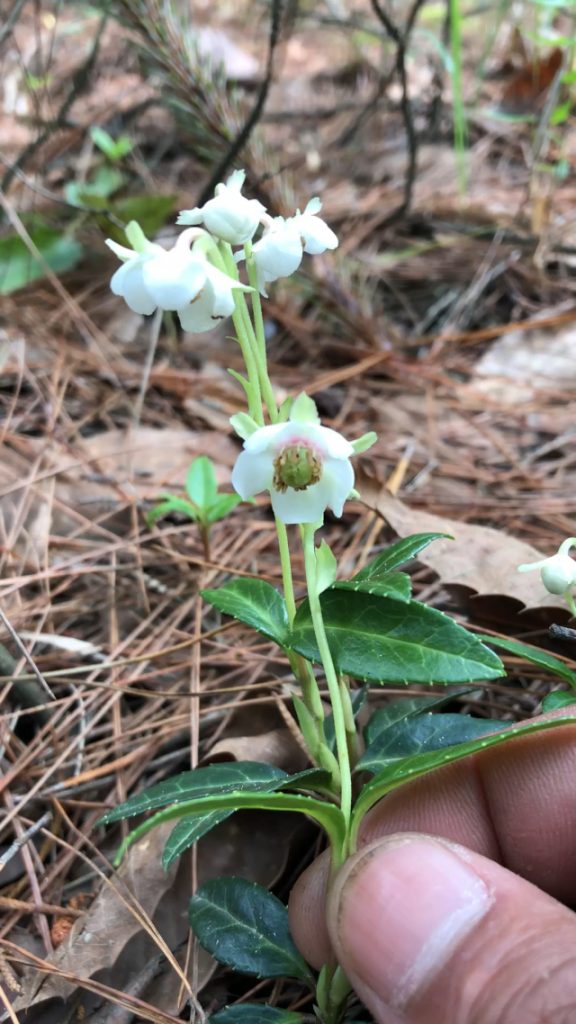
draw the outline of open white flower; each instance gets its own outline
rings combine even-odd
[[[207,261],[203,254],[194,252],[190,247],[191,235],[185,231],[181,234],[172,249],[168,250],[146,239],[138,225],[133,223],[127,227],[127,234],[135,239],[136,248],[129,249],[108,239],[106,243],[124,263],[111,278],[110,286],[113,293],[122,297],[133,311],[143,314],[152,314],[157,307],[167,311],[175,311],[187,305],[198,295],[206,280]]]
[[[267,297],[267,285],[282,277],[289,276],[297,270],[302,260],[303,254],[303,248],[301,236],[296,226],[282,217],[278,217],[273,219],[269,228],[262,237],[253,247],[253,253],[257,276],[258,290],[263,296]]]
[[[337,236],[332,230],[318,215],[322,205],[318,197],[314,197],[308,203],[303,213],[297,212],[295,216],[289,219],[288,224],[297,229],[302,239],[303,248],[306,253],[313,255],[318,255],[326,251],[335,249],[339,244]]]
[[[576,546],[576,538],[571,537],[564,541],[560,546],[556,554],[548,558],[533,563],[529,563],[518,566],[518,572],[524,572],[539,569],[544,586],[548,592],[557,595],[565,595],[572,587],[576,586],[576,560],[572,559],[568,553],[571,547]]]
[[[337,432],[320,424],[314,401],[302,393],[293,404],[288,422],[258,428],[244,441],[244,447],[235,464],[232,476],[232,484],[239,495],[245,500],[264,490],[269,490],[275,515],[286,524],[315,524],[322,521],[326,509],[330,508],[336,516],[341,516],[344,503],[352,490],[354,482],[354,472],[350,460],[355,451],[353,445]]]
[[[227,180],[225,184],[221,183],[216,186],[214,198],[205,203],[203,207],[182,211],[177,220],[177,224],[194,225],[203,224],[207,231],[232,245],[243,244],[253,238],[266,208],[256,199],[249,200],[240,193],[245,179],[245,171],[235,171]]]
[[[235,308],[234,289],[245,291],[251,291],[249,287],[231,278],[206,261],[205,271],[206,275],[203,287],[190,304],[183,308],[178,308],[178,315],[182,328],[186,331],[192,333],[202,333],[213,329],[223,319],[233,314]]]

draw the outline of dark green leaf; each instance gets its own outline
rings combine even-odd
[[[273,894],[255,883],[238,878],[220,878],[204,883],[191,899],[189,909],[189,922],[201,945],[220,962],[241,972],[262,977],[288,977],[311,981],[311,972],[306,962],[296,948],[290,935],[287,909]]]
[[[272,791],[279,785],[289,780],[290,776],[280,768],[266,763],[245,761],[247,762],[219,763],[187,771],[157,784],[142,793],[134,795],[122,804],[106,813],[99,823],[107,824],[170,805],[182,803],[213,794],[220,794],[233,792]]]
[[[203,815],[199,814],[183,818],[178,823],[170,834],[163,850],[162,862],[165,869],[169,867],[171,863],[215,827],[232,815],[235,811],[226,811],[212,812]]]
[[[225,1008],[209,1018],[209,1024],[302,1024],[303,1018],[301,1014],[261,1004],[255,1004],[243,1003]]]
[[[410,759],[416,755],[438,750],[472,741],[491,733],[502,731],[509,723],[477,718],[468,715],[456,714],[438,714],[426,713],[414,718],[397,722],[382,732],[361,757],[356,768],[379,773],[388,764],[401,760]]]
[[[367,594],[329,590],[320,596],[328,640],[337,669],[341,672],[362,680],[387,683],[460,683],[497,678],[505,673],[500,659],[474,636],[443,613],[414,601],[407,603]],[[298,610],[288,645],[311,661],[320,661],[309,605],[305,600]]]
[[[485,642],[516,655],[533,664],[567,681],[572,687],[576,688],[576,672],[569,667],[565,662],[544,650],[512,639],[489,636],[484,638]]]
[[[33,256],[21,238],[16,234],[12,234],[0,240],[0,294],[7,295],[24,287],[33,281],[43,277],[45,273],[44,264]],[[46,266],[56,274],[61,274],[73,268],[80,262],[84,251],[82,245],[74,239],[65,235],[60,231],[45,227],[38,227],[29,230],[31,240],[38,250]]]
[[[452,747],[416,755],[390,764],[363,788],[354,808],[352,824],[352,842],[356,838],[358,828],[367,811],[386,794],[410,781],[445,765],[494,746],[511,741],[515,738],[551,728],[558,728],[565,724],[576,724],[576,716],[567,716],[547,721],[535,721],[522,725],[512,726],[499,733],[486,736]]]
[[[185,489],[192,502],[202,511],[206,511],[215,500],[217,496],[217,485],[214,465],[211,459],[205,456],[201,456],[193,460],[187,473],[185,484]]]
[[[399,572],[391,572],[360,578],[356,577],[347,581],[337,581],[328,589],[347,590],[359,591],[384,597],[389,597],[395,600],[406,602],[411,599],[411,580],[407,574]]]
[[[289,631],[288,618],[285,601],[278,591],[265,581],[254,579],[237,579],[217,589],[210,589],[202,591],[203,598],[221,611],[253,627],[282,646],[286,643]]]
[[[224,518],[235,508],[242,502],[242,498],[238,495],[234,494],[223,494],[218,496],[214,502],[209,507],[206,514],[207,523],[212,523]]]
[[[146,514],[146,520],[149,526],[153,525],[160,519],[164,517],[175,513],[183,515],[192,520],[196,521],[198,517],[197,511],[191,503],[186,499],[175,496],[171,496],[162,501]]]
[[[358,580],[371,578],[375,576],[380,576],[397,568],[414,558],[427,546],[434,540],[445,538],[452,539],[450,535],[438,533],[424,533],[413,535],[398,541],[390,546],[368,565],[357,573],[354,579]]]
[[[472,691],[470,687],[463,688],[459,687],[445,693],[428,696],[403,697],[393,701],[376,710],[371,717],[364,730],[364,737],[367,749],[384,732],[396,723],[413,718],[423,713],[445,705],[459,696]]]
[[[311,796],[298,793],[255,790],[245,791],[220,792],[173,804],[157,812],[130,832],[120,846],[115,858],[115,864],[120,863],[128,848],[157,826],[166,822],[180,819],[193,815],[205,815],[212,812],[232,812],[243,809],[257,809],[281,812],[293,812],[303,814],[320,824],[336,849],[341,849],[345,838],[345,821],[341,810],[334,804],[319,800]],[[124,810],[124,805],[117,810]]]
[[[550,693],[543,699],[541,707],[543,712],[548,712],[576,704],[576,694],[572,691],[555,691]]]

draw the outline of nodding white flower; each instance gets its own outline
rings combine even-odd
[[[278,217],[273,219],[268,230],[264,233],[262,237],[252,248],[256,268],[258,289],[263,296],[267,297],[267,285],[282,277],[289,276],[297,270],[302,260],[303,254],[303,248],[301,236],[296,226],[282,217]]]
[[[138,225],[132,223],[126,231],[136,248],[129,249],[109,240],[107,244],[124,262],[112,277],[111,288],[114,293],[123,297],[131,309],[138,313],[151,314],[158,308],[179,313],[183,328],[196,333],[208,330],[215,326],[215,321],[231,314],[235,307],[233,289],[251,290],[211,265],[202,249],[189,248],[192,238],[205,233],[194,229],[181,234],[172,249],[168,250],[146,239]]]
[[[114,294],[123,297],[130,308],[137,313],[150,314],[158,307],[167,311],[175,311],[185,306],[197,296],[206,281],[207,260],[203,254],[190,249],[191,233],[182,232],[172,249],[168,250],[146,239],[138,225],[133,222],[127,229],[130,240],[134,239],[135,249],[129,249],[110,240],[106,243],[124,263],[111,278],[110,287]]]
[[[249,287],[231,278],[206,261],[206,278],[203,287],[189,305],[178,310],[178,315],[182,328],[186,331],[192,333],[202,333],[213,329],[223,319],[234,313],[235,305],[233,290],[251,291]]]
[[[571,547],[576,546],[576,538],[568,538],[560,546],[556,554],[548,558],[539,561],[518,566],[518,572],[524,572],[539,569],[542,581],[548,592],[557,595],[565,595],[570,588],[576,585],[576,562],[568,553]]]
[[[304,250],[307,254],[317,255],[329,250],[335,249],[339,244],[337,236],[332,230],[318,215],[322,205],[318,197],[314,197],[308,203],[303,213],[297,212],[295,216],[289,219],[289,224],[296,228],[301,236]]]
[[[232,484],[239,495],[245,500],[264,490],[269,490],[274,514],[286,524],[316,524],[322,521],[326,509],[330,507],[336,516],[341,516],[344,503],[352,490],[354,482],[354,472],[349,458],[354,454],[354,446],[337,432],[320,424],[315,404],[307,395],[301,394],[293,403],[288,422],[258,428],[246,438],[243,450],[236,461],[232,476]]]
[[[235,171],[227,180],[225,184],[221,183],[216,186],[214,198],[205,203],[203,207],[182,211],[177,220],[177,224],[196,225],[203,224],[207,231],[232,245],[243,244],[253,238],[266,208],[256,199],[249,200],[240,193],[245,179],[245,171]]]

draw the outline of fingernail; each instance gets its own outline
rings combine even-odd
[[[418,836],[402,836],[380,841],[367,850],[350,867],[340,890],[335,893],[337,904],[331,908],[332,936],[340,960],[352,983],[362,993],[369,989],[371,1008],[379,1007],[384,1020],[385,1009],[402,1010],[418,992],[422,990],[443,967],[460,944],[490,909],[492,898],[485,884],[458,853],[440,840]]]

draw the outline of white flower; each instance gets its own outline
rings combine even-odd
[[[258,428],[244,441],[244,447],[235,464],[232,476],[232,484],[239,495],[245,500],[264,490],[269,490],[275,515],[286,524],[315,524],[322,521],[326,509],[330,507],[336,516],[341,516],[344,503],[353,488],[355,475],[349,458],[355,453],[352,444],[336,431],[320,425],[315,404],[303,393],[294,401],[288,422]]]
[[[289,276],[297,270],[301,262],[303,254],[303,247],[301,237],[297,227],[282,217],[276,217],[272,222],[269,228],[252,248],[257,276],[258,290],[263,296],[267,296],[267,285],[275,281],[279,278]]]
[[[557,595],[564,595],[572,587],[576,585],[576,562],[568,553],[571,547],[576,545],[576,538],[568,538],[560,546],[556,554],[546,559],[518,566],[518,572],[524,572],[539,568],[542,581],[548,592]]]
[[[128,249],[108,239],[106,243],[124,263],[111,278],[110,286],[113,293],[124,298],[129,307],[137,313],[150,314],[158,307],[168,311],[175,311],[185,306],[197,296],[205,283],[207,262],[204,256],[190,249],[189,240],[184,232],[169,251],[143,237],[138,249]]]
[[[321,201],[316,197],[309,201],[303,213],[298,212],[295,216],[289,219],[288,223],[297,229],[302,239],[303,247],[305,252],[312,255],[317,255],[329,250],[335,249],[339,243],[336,235],[321,218],[317,216],[321,208]]]
[[[202,333],[213,329],[219,321],[231,315],[235,308],[234,289],[239,289],[243,291],[250,291],[249,287],[231,278],[207,262],[205,267],[206,277],[203,287],[189,305],[178,310],[179,319],[183,329],[191,333]]]
[[[182,211],[177,220],[177,224],[195,225],[202,224],[213,235],[233,245],[243,244],[251,239],[256,231],[266,208],[257,200],[249,200],[240,193],[245,177],[245,171],[236,171],[227,180],[225,184],[221,183],[216,186],[214,198],[205,203],[203,207]]]

